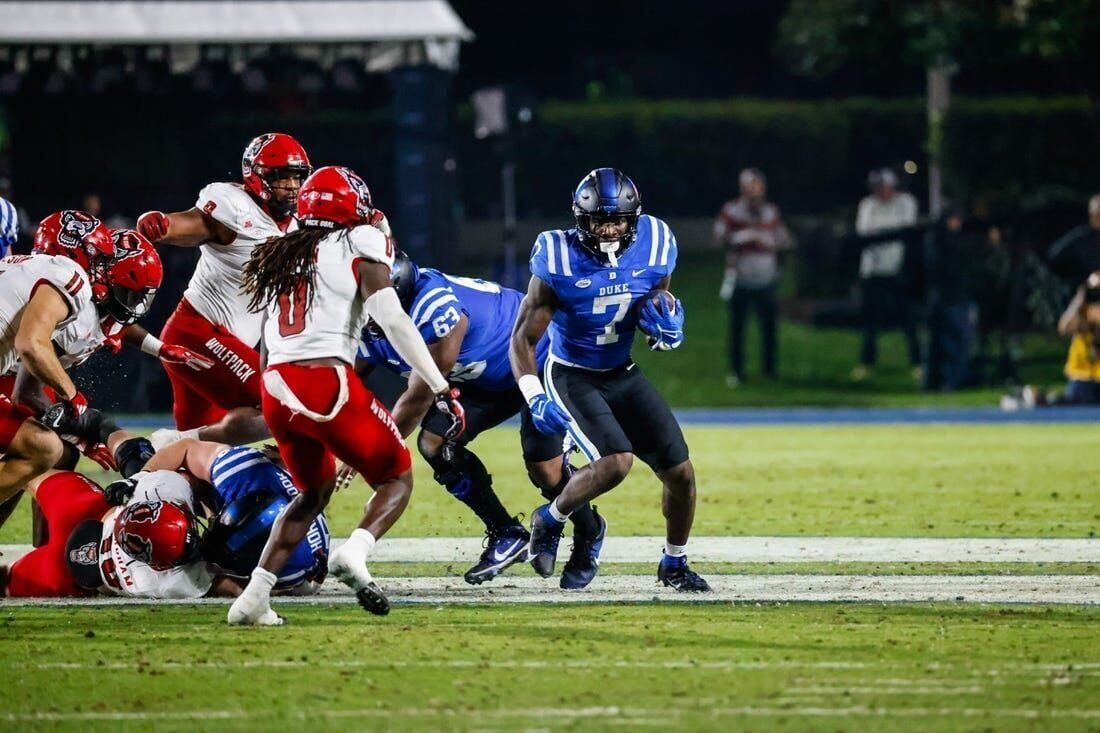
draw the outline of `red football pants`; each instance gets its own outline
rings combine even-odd
[[[347,401],[330,420],[316,420],[291,409],[269,392],[266,379],[262,389],[262,408],[264,417],[278,445],[281,455],[297,486],[303,490],[317,489],[334,478],[335,470],[334,456],[352,467],[372,486],[397,477],[411,468],[410,455],[389,412],[359,380],[350,366],[306,366],[280,363],[266,370],[278,374],[295,397],[310,411],[327,416],[332,413],[341,392],[341,372],[346,380]]]
[[[76,585],[66,564],[66,544],[71,533],[81,522],[92,519],[98,520],[111,509],[100,487],[79,473],[66,471],[54,474],[41,482],[36,497],[46,518],[50,538],[47,543],[15,561],[10,569],[8,595],[14,597],[48,597],[87,596],[93,593]]]
[[[185,365],[162,363],[171,382],[173,394],[173,414],[177,430],[188,430],[217,422],[231,409],[238,407],[258,407],[260,403],[260,382],[259,353],[253,348],[245,344],[223,327],[212,323],[196,311],[187,300],[182,299],[163,329],[160,337],[163,342],[182,346],[214,362],[214,366],[208,369],[197,371]]]

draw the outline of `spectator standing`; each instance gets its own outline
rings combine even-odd
[[[851,376],[856,382],[865,379],[877,361],[877,339],[879,331],[889,325],[891,316],[900,321],[908,346],[908,354],[915,378],[921,378],[921,352],[916,330],[916,316],[914,306],[902,287],[900,275],[905,261],[905,244],[901,239],[870,243],[861,250],[860,265],[863,332],[860,362],[853,370]],[[918,201],[909,193],[898,190],[898,178],[889,167],[872,171],[867,179],[872,193],[859,202],[855,228],[858,236],[866,236],[889,230],[913,226],[917,221]]]
[[[1100,192],[1091,197],[1088,203],[1088,222],[1073,228],[1054,243],[1048,251],[1047,258],[1053,270],[1071,283],[1080,283],[1092,273],[1100,269]]]
[[[766,179],[761,171],[747,167],[739,176],[740,197],[725,204],[716,218],[714,228],[714,241],[726,249],[726,269],[719,296],[730,304],[729,353],[730,370],[726,384],[735,388],[744,377],[744,340],[746,320],[750,308],[756,311],[762,339],[762,371],[766,377],[775,377],[777,372],[777,286],[779,275],[778,254],[791,246],[789,234],[781,219],[779,208],[766,200]]]
[[[13,246],[17,242],[19,234],[19,217],[16,207],[5,198],[0,197],[0,257],[7,256]]]
[[[1068,380],[1063,402],[1077,405],[1100,404],[1100,305],[1100,272],[1093,272],[1079,289],[1060,319],[1058,329],[1062,335],[1072,337],[1064,369],[1065,376]]]

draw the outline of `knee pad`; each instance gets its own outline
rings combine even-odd
[[[434,472],[434,479],[457,498],[462,499],[470,494],[473,489],[478,486],[492,488],[492,478],[478,457],[463,446],[446,442],[437,453],[427,459]]]
[[[141,470],[155,452],[150,441],[143,437],[137,437],[125,441],[119,445],[115,451],[115,459],[121,473],[124,477],[129,478]]]

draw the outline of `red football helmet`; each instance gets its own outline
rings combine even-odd
[[[114,255],[114,246],[110,230],[97,218],[79,210],[65,210],[51,214],[40,222],[34,238],[34,252],[66,257],[78,263],[91,277],[93,284],[100,280],[103,268]]]
[[[280,202],[273,195],[271,181],[297,173],[304,179],[311,173],[312,167],[304,148],[291,136],[281,133],[265,133],[253,139],[245,149],[242,160],[242,175],[245,188],[256,197],[276,209],[285,208],[285,213],[292,213],[294,204],[293,200]]]
[[[127,554],[157,570],[166,570],[191,561],[198,557],[200,539],[195,515],[183,505],[165,501],[146,501],[129,504],[116,518],[112,534],[114,540]]]
[[[355,226],[371,222],[374,214],[370,191],[363,179],[349,168],[337,166],[326,166],[319,169],[306,180],[299,192],[297,206],[297,215],[301,225],[332,228]]]
[[[112,233],[116,257],[106,266],[103,285],[95,299],[101,311],[123,325],[132,324],[148,312],[163,278],[163,267],[160,257],[153,245],[142,235],[134,230],[120,229]],[[101,286],[95,286],[93,290],[94,297]]]

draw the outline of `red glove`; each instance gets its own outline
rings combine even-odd
[[[197,354],[184,347],[171,344],[163,344],[157,357],[167,363],[187,365],[190,368],[196,371],[200,371],[211,368],[215,363]]]
[[[84,455],[98,464],[104,471],[117,471],[117,465],[113,456],[107,446],[102,443],[96,443],[94,444],[84,444],[82,451]]]
[[[152,242],[156,242],[167,235],[169,227],[169,219],[163,212],[157,211],[150,211],[141,215],[137,221],[136,227],[139,232]]]

